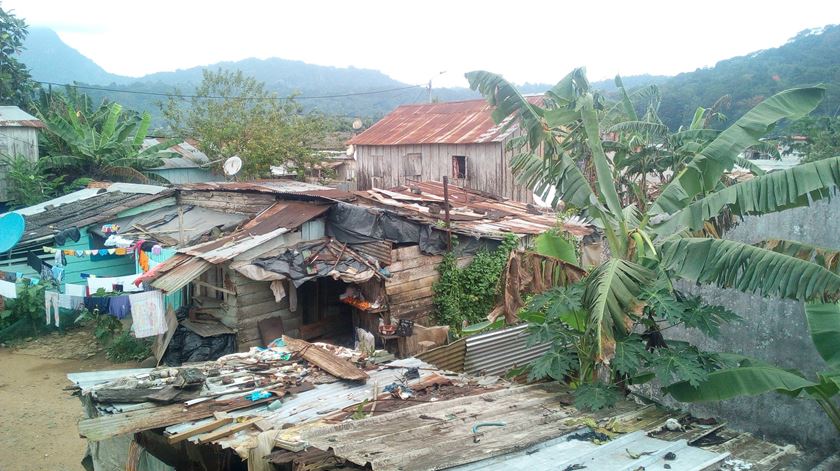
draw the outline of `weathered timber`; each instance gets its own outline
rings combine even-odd
[[[294,352],[298,353],[303,359],[317,366],[330,374],[339,378],[355,381],[364,381],[369,378],[368,374],[351,363],[347,360],[338,357],[329,352],[303,340],[290,338],[284,335],[283,339],[288,347]]]

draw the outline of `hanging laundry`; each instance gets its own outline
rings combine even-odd
[[[100,314],[104,313],[109,312],[109,308],[111,297],[85,297],[83,302],[86,309],[92,313],[97,310]]]
[[[17,299],[16,292],[16,283],[10,282],[4,280],[0,280],[0,296],[9,299]]]
[[[109,247],[128,248],[133,244],[133,240],[128,239],[116,234],[113,234],[108,237],[104,243],[105,247]]]
[[[59,294],[58,300],[58,304],[60,308],[72,310],[77,310],[83,305],[84,301],[84,296],[75,296],[67,294]]]
[[[100,231],[106,234],[115,233],[119,231],[120,227],[119,225],[115,224],[103,224]]]
[[[122,285],[122,291],[131,292],[141,291],[141,289],[137,288],[133,283],[139,275],[135,274],[118,277],[98,277],[88,276],[88,286],[91,294],[95,293],[98,289],[102,288],[107,292],[113,292],[115,285]]]
[[[120,319],[125,318],[128,314],[132,312],[129,298],[129,294],[124,296],[116,296],[110,298],[109,306],[108,310],[110,314]]]
[[[139,257],[138,262],[141,269],[143,273],[147,272],[150,268],[149,264],[150,260],[148,255],[145,251],[141,250],[139,252]]]
[[[45,299],[45,304],[46,324],[50,325],[52,317],[54,320],[55,327],[59,327],[59,293],[54,291],[44,291]]]
[[[51,274],[53,279],[56,283],[60,283],[63,282],[64,274],[65,270],[64,267],[60,266],[53,266],[51,270]]]
[[[87,295],[87,285],[68,284],[65,284],[65,293],[68,295],[78,297],[83,297]]]
[[[167,326],[165,320],[163,297],[161,291],[155,290],[129,295],[134,330],[136,338],[141,338],[159,335],[167,332]]]
[[[43,265],[43,261],[33,252],[31,251],[27,253],[27,265],[33,269],[37,273],[41,273]]]

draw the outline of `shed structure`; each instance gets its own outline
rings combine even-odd
[[[46,126],[41,121],[15,106],[0,106],[0,203],[9,201],[7,176],[8,166],[5,162],[6,157],[15,157],[20,156],[34,162],[39,158],[38,143],[38,130]]]
[[[401,106],[367,129],[347,142],[354,146],[357,170],[356,174],[358,189],[387,188],[410,184],[415,181],[441,180],[445,175],[455,184],[474,190],[523,202],[533,202],[533,191],[517,184],[511,169],[512,150],[505,148],[512,138],[521,135],[518,124],[507,119],[497,125],[492,116],[493,108],[483,99],[462,101]],[[541,101],[542,97],[532,97],[528,100]]]

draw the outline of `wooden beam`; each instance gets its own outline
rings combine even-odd
[[[239,423],[235,423],[224,426],[212,432],[204,434],[198,437],[198,443],[201,444],[216,440],[236,432],[250,427],[256,424],[256,422],[264,419],[265,418],[260,416]]]
[[[234,418],[232,417],[225,417],[227,418],[217,419],[209,423],[191,428],[179,433],[169,436],[168,439],[169,444],[176,444],[193,436],[209,432],[229,423],[233,422]]]
[[[211,289],[224,293],[236,296],[236,292],[225,288],[216,286],[212,284],[199,280],[193,280],[191,283]]]
[[[317,366],[330,374],[339,378],[355,381],[366,381],[369,377],[367,373],[354,365],[349,361],[339,357],[306,341],[283,336],[283,340],[292,351],[298,354],[305,360]]]

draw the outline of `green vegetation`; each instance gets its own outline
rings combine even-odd
[[[788,128],[788,136],[782,141],[793,150],[800,152],[804,157],[803,162],[812,162],[840,155],[840,117],[819,116],[821,117],[806,117],[795,122]],[[808,139],[804,142],[793,140],[791,137],[796,135],[803,136]]]
[[[440,278],[434,285],[435,301],[435,318],[438,324],[449,325],[454,333],[460,333],[465,324],[474,324],[484,321],[488,313],[493,309],[499,289],[501,276],[510,253],[517,245],[517,238],[509,234],[494,251],[483,250],[477,253],[469,264],[463,268],[457,267],[457,257],[451,252],[444,255],[443,260],[438,267]]]
[[[17,299],[5,299],[5,307],[0,313],[0,330],[5,329],[20,321],[24,321],[29,324],[28,334],[37,332],[39,328],[43,326],[45,311],[45,285],[39,284],[34,285],[27,281],[23,283],[17,291]]]
[[[789,89],[764,100],[722,132],[705,128],[714,111],[696,110],[690,128],[671,133],[658,116],[654,93],[626,93],[619,79],[615,80],[622,98],[613,106],[592,90],[583,70],[577,68],[546,93],[543,106],[532,105],[503,77],[484,71],[467,73],[469,83],[495,107],[494,118],[498,123],[512,116],[527,134],[517,142],[513,164],[521,183],[534,187],[545,197],[551,193],[595,220],[606,238],[611,258],[591,271],[579,286],[553,290],[532,301],[527,317],[538,340],[551,342],[552,348],[531,366],[531,379],[548,378],[564,381],[575,387],[579,405],[592,408],[607,406],[631,384],[639,384],[656,377],[664,384],[684,384],[699,388],[713,373],[732,366],[726,356],[700,351],[692,345],[666,340],[662,332],[673,325],[685,325],[707,335],[716,335],[722,325],[738,317],[718,306],[709,305],[676,289],[673,282],[680,280],[815,303],[832,302],[840,290],[840,276],[803,253],[788,254],[791,244],[755,245],[714,238],[726,231],[732,218],[749,214],[764,214],[802,206],[835,193],[840,177],[840,156],[728,185],[723,174],[734,167],[742,151],[756,144],[781,121],[799,119],[814,110],[824,98],[824,87]],[[651,146],[663,149],[650,168],[638,162],[652,155],[640,150]],[[608,160],[604,149],[610,146],[625,154]],[[606,126],[616,136],[609,144],[601,140]],[[638,116],[636,99],[646,104],[644,116]],[[653,174],[663,179],[654,187],[645,176]],[[629,168],[637,168],[635,177],[626,181]]]
[[[24,48],[23,44],[28,33],[26,23],[21,19],[16,17],[12,11],[7,11],[0,7],[0,105],[14,105],[26,108],[36,87],[35,83],[31,79],[28,67],[19,60],[19,56]]]
[[[275,94],[267,91],[263,83],[245,75],[240,71],[235,72],[220,70],[216,72],[204,70],[202,82],[195,91],[196,98],[191,99],[188,107],[184,107],[181,101],[171,97],[163,111],[170,126],[175,133],[197,139],[200,147],[212,160],[219,160],[218,167],[225,158],[237,155],[243,159],[242,175],[246,177],[265,177],[270,175],[270,165],[283,166],[294,171],[302,178],[306,170],[319,161],[312,148],[323,139],[325,131],[325,120],[316,115],[303,115],[293,96],[283,100]],[[218,100],[209,97],[226,97]]]
[[[113,362],[117,363],[131,361],[141,361],[151,355],[151,342],[147,340],[134,338],[130,332],[125,330],[121,321],[107,312],[91,311],[83,309],[75,320],[74,324],[85,326],[93,325],[93,335],[101,346],[105,347],[106,357]],[[99,296],[106,295],[102,289],[95,294]]]
[[[12,157],[0,156],[0,161],[6,165],[7,171],[6,177],[9,184],[8,196],[15,205],[24,207],[34,205],[54,197],[60,193],[63,186],[64,175],[52,176],[47,168],[48,163],[44,160],[34,161],[23,156],[16,156]]]

